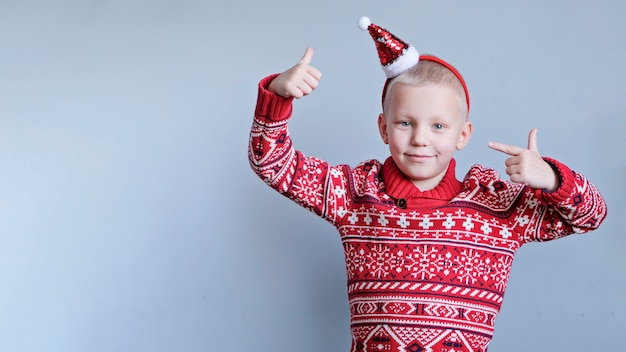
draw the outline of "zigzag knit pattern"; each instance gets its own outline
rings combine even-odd
[[[583,233],[597,228],[606,216],[606,204],[598,191],[586,178],[553,159],[546,159],[558,172],[562,184],[557,191],[549,193],[502,180],[495,170],[476,165],[467,174],[462,182],[456,181],[453,160],[443,181],[435,190],[421,192],[402,175],[390,158],[383,163],[376,160],[366,161],[352,168],[346,165],[331,166],[318,158],[308,157],[293,148],[286,125],[291,114],[291,100],[275,96],[265,89],[274,76],[261,80],[255,117],[250,135],[249,158],[253,170],[271,187],[334,225],[340,234],[345,254],[352,337],[351,351],[419,352],[428,351],[485,352],[493,334],[494,323],[502,303],[515,253],[523,244],[534,241],[548,241],[574,233]]]

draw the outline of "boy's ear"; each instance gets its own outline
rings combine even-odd
[[[458,150],[462,150],[468,143],[472,135],[473,131],[473,126],[471,122],[467,120],[464,124],[459,136],[456,146],[457,151]]]
[[[380,113],[378,119],[378,125],[380,134],[382,139],[385,144],[389,143],[388,139],[387,130],[387,124],[386,119],[384,115],[384,113]]]

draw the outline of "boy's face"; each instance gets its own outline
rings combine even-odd
[[[414,86],[398,83],[391,87],[385,107],[385,112],[379,116],[378,123],[381,136],[385,144],[389,145],[391,156],[400,170],[422,191],[433,189],[439,184],[446,172],[455,150],[461,150],[468,142],[472,133],[472,126],[470,122],[465,120],[460,107],[458,94],[451,88],[441,85]]]

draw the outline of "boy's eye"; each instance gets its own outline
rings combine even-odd
[[[401,121],[400,124],[402,127],[409,127],[411,126],[411,122],[407,121]]]
[[[442,129],[446,127],[443,124],[437,123],[433,125],[433,128],[436,129]]]

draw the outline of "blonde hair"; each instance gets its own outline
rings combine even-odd
[[[468,105],[464,88],[460,80],[452,71],[441,64],[434,61],[426,60],[421,60],[418,64],[405,71],[388,82],[385,88],[383,104],[383,110],[387,106],[387,102],[389,98],[389,93],[394,85],[400,83],[418,87],[430,85],[442,85],[451,88],[457,93],[459,100],[459,107],[463,118],[467,120],[468,114]]]

